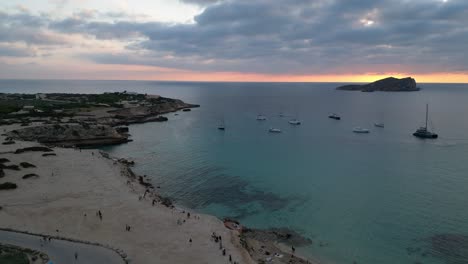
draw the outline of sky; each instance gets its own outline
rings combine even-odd
[[[412,76],[419,82],[468,82],[468,0],[462,0],[98,0],[11,0],[0,2],[0,79],[56,79],[155,80],[198,81],[366,82],[389,76],[401,77]]]

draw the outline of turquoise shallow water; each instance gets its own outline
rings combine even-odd
[[[168,114],[169,122],[134,125],[129,128],[135,142],[105,149],[116,155],[133,158],[137,161],[136,171],[151,177],[164,194],[175,198],[180,204],[221,217],[234,217],[252,227],[290,227],[315,241],[312,246],[301,249],[301,253],[317,258],[327,263],[446,263],[451,264],[468,263],[468,212],[466,208],[468,200],[468,85],[424,84],[422,92],[408,93],[370,93],[335,91],[337,84],[283,83],[168,83],[162,82],[0,81],[0,91],[36,92],[69,91],[77,92],[128,91],[148,92],[182,99],[188,102],[201,104],[201,108],[175,115]],[[441,136],[437,141],[426,141],[415,138],[410,134],[424,122],[425,103],[430,103],[431,124]],[[350,132],[355,125],[372,129],[370,134],[360,135]],[[304,123],[300,126],[294,127],[287,123],[290,117],[298,117]],[[330,112],[338,112],[342,117],[341,122],[326,118]],[[266,131],[272,126],[283,129],[282,134],[270,134]],[[227,130],[223,132],[215,128],[224,117]],[[260,122],[254,119],[258,113],[266,114],[268,121]],[[372,127],[375,121],[386,123],[384,129]],[[280,111],[287,116],[279,117]]]

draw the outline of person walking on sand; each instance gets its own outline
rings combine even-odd
[[[76,261],[78,258],[78,253],[76,251],[74,255]]]

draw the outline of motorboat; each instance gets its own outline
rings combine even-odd
[[[281,133],[281,130],[278,128],[270,128],[269,131],[271,133]]]
[[[370,133],[369,129],[361,128],[362,127],[357,127],[353,129],[353,132],[356,133]]]
[[[341,117],[334,113],[328,116],[328,117],[332,119],[339,120],[341,120]]]
[[[301,121],[300,121],[296,119],[291,119],[293,120],[289,120],[288,123],[292,125],[301,125]]]

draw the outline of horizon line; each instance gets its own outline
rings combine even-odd
[[[155,79],[151,80],[145,79],[85,79],[63,78],[25,78],[21,79],[15,78],[0,78],[0,81],[118,81],[151,82],[164,82],[195,83],[358,83],[373,83],[371,82],[359,82],[351,81],[347,82],[339,81],[237,81],[229,80],[221,81],[217,80],[213,81],[205,80],[168,80],[160,79],[162,80]],[[468,82],[417,82],[417,84],[468,84]]]

